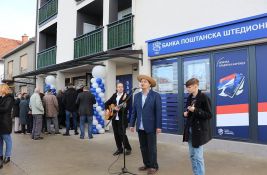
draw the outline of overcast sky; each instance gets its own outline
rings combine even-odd
[[[21,40],[21,36],[26,33],[29,37],[33,37],[35,35],[36,11],[36,0],[0,0],[0,37],[2,37],[14,39]]]

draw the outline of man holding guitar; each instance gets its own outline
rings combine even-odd
[[[132,149],[129,143],[127,135],[123,133],[123,126],[125,131],[128,126],[127,113],[129,105],[128,101],[127,103],[126,101],[126,105],[124,109],[124,115],[121,107],[117,107],[124,102],[127,98],[127,94],[124,91],[124,87],[122,83],[118,83],[116,87],[117,92],[113,94],[111,98],[105,103],[106,115],[113,115],[112,121],[112,125],[114,134],[114,137],[116,142],[117,150],[113,155],[115,156],[120,154],[123,153],[123,136],[125,136],[124,140],[125,142],[126,155],[130,155]],[[113,111],[111,111],[112,109],[111,105],[115,105],[116,106]],[[123,118],[124,123],[122,123],[122,116]]]

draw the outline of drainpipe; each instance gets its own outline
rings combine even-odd
[[[37,33],[38,19],[38,14],[39,16],[38,12],[39,2],[41,0],[37,0],[36,3],[36,17],[35,32],[35,43],[34,56],[35,60],[34,58],[34,70],[36,70],[36,66],[37,52],[36,54],[37,48]],[[35,88],[36,86],[36,78],[38,77],[34,76],[35,77],[34,80]],[[38,38],[39,40],[39,37]]]

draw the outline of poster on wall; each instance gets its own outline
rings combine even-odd
[[[217,135],[222,137],[239,138],[248,139],[249,135],[249,111],[248,74],[248,58],[247,49],[238,50],[232,51],[215,53],[214,55],[216,67],[216,129]]]
[[[258,99],[258,138],[260,142],[262,142],[267,143],[267,96],[267,71],[266,67],[267,63],[267,45],[262,45],[260,46],[256,46],[256,52],[257,72],[257,79]]]

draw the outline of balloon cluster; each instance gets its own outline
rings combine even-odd
[[[51,89],[51,93],[55,95],[56,95],[56,87],[55,89],[56,80],[54,76],[50,75],[46,77],[45,80],[45,90],[43,91],[47,92],[50,88]]]
[[[93,126],[92,130],[93,134],[97,134],[98,133],[102,134],[105,133],[105,128],[104,130],[105,122],[105,118],[104,120],[105,115],[105,111],[104,113],[105,107],[104,103],[105,99],[105,79],[104,81],[105,75],[105,68],[102,66],[95,66],[92,71],[92,74],[94,78],[91,79],[91,83],[92,83],[90,90],[93,95],[94,93],[94,95],[96,99],[96,103],[94,106]]]

